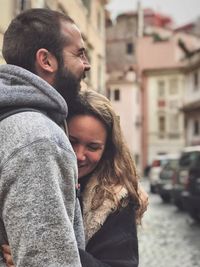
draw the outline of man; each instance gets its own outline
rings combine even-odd
[[[0,244],[9,243],[14,261],[15,266],[26,267],[33,266],[50,267],[77,267],[81,266],[77,242],[81,248],[82,238],[81,234],[83,229],[79,207],[76,202],[75,188],[77,176],[76,158],[65,132],[61,128],[67,116],[67,104],[72,105],[80,89],[80,82],[90,68],[85,53],[84,43],[79,30],[72,19],[58,12],[45,9],[30,9],[20,14],[12,21],[4,35],[3,54],[7,64],[0,66],[0,112],[22,108],[27,108],[28,110],[8,117],[0,122],[0,217]],[[73,225],[75,220],[75,213],[78,232],[80,239],[76,241]],[[1,261],[0,266],[5,266],[5,262]]]

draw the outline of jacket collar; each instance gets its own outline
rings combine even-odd
[[[106,220],[109,215],[115,210],[117,209],[117,205],[113,201],[109,199],[105,199],[101,206],[94,210],[92,208],[92,200],[96,193],[95,191],[95,187],[98,183],[96,176],[92,176],[89,181],[84,190],[82,198],[83,212],[83,219],[85,231],[86,240],[86,244],[92,236],[99,230]],[[127,189],[119,185],[113,187],[113,192],[115,195],[118,201],[119,201],[124,198],[128,195]]]

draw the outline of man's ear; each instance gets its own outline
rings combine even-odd
[[[56,70],[57,72],[58,64],[57,60],[54,55],[53,56],[47,49],[42,48],[38,50],[36,54],[36,64],[37,68],[38,68],[43,72],[54,73]]]

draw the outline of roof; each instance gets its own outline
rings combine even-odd
[[[146,36],[138,39],[137,46],[137,62],[140,67],[140,71],[149,70],[166,69],[170,69],[181,68],[185,66],[186,62],[183,60],[185,56],[183,49],[179,45],[179,39],[184,40],[190,50],[200,47],[200,41],[196,38],[187,34],[178,33],[167,39],[158,41],[157,41],[151,36]]]
[[[182,31],[188,31],[192,30],[195,26],[195,23],[191,22],[192,23],[188,23],[174,29],[175,32]]]
[[[147,25],[152,25],[156,26],[167,27],[172,24],[173,24],[173,21],[171,17],[167,15],[162,14],[159,12],[153,12],[155,11],[149,8],[145,8],[142,10],[144,17],[144,23],[145,21]],[[138,11],[136,10],[131,10],[133,11],[124,12],[120,14],[117,16],[117,20],[122,18],[125,17],[134,17],[138,16]]]

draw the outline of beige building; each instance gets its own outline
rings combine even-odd
[[[176,153],[180,151],[185,144],[184,125],[184,118],[183,114],[180,110],[183,102],[185,80],[185,76],[184,72],[185,68],[185,64],[182,60],[185,56],[183,51],[180,47],[180,40],[184,41],[192,49],[199,47],[200,43],[198,39],[192,36],[180,33],[173,35],[167,39],[159,39],[155,36],[143,37],[138,39],[137,48],[137,56],[142,83],[142,111],[143,117],[142,126],[142,141],[143,167],[144,167],[151,163],[154,157],[159,154]]]
[[[104,94],[105,88],[105,20],[105,6],[108,1],[106,0],[13,0],[1,0],[0,3],[1,16],[0,25],[0,48],[2,45],[3,35],[11,19],[23,10],[30,8],[48,8],[60,11],[67,14],[73,18],[80,29],[82,33],[86,46],[88,52],[88,56],[91,64],[91,70],[86,80],[87,86]],[[0,63],[3,63],[2,52],[0,49]]]
[[[193,51],[187,55],[185,62],[186,66],[185,72],[186,80],[184,88],[184,93],[182,111],[184,112],[185,124],[185,132],[186,144],[187,146],[196,145],[200,145],[200,49]]]
[[[184,119],[183,115],[180,111],[181,103],[182,105],[184,78],[182,67],[172,68],[169,69],[149,70],[144,71],[143,75],[144,75],[143,79],[146,79],[146,85],[145,92],[147,95],[146,103],[143,108],[144,114],[143,127],[143,138],[142,136],[144,153],[144,166],[151,163],[157,155],[171,154],[180,152],[185,143],[184,136]]]

